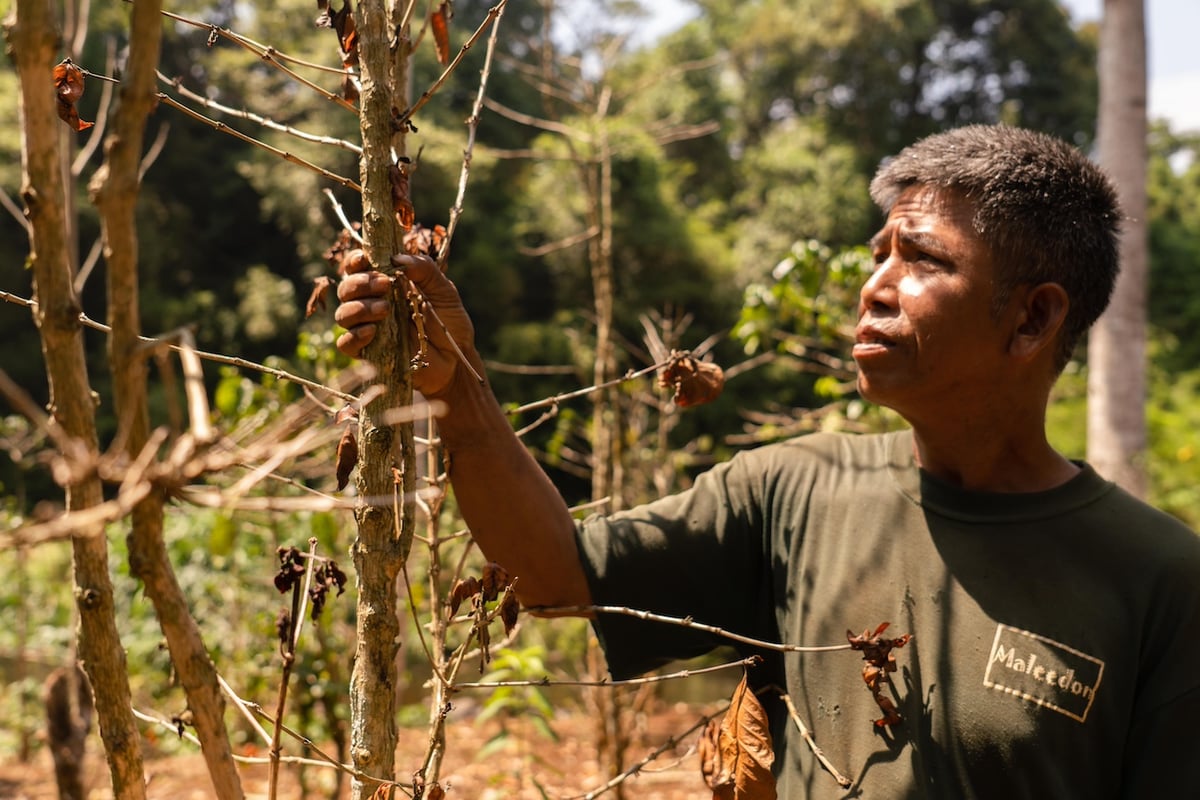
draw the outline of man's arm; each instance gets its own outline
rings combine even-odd
[[[405,279],[412,281],[434,311],[427,314],[424,327],[428,340],[428,364],[414,373],[414,387],[428,398],[443,401],[448,411],[438,419],[439,434],[448,457],[448,472],[461,513],[485,556],[503,566],[516,580],[517,594],[525,606],[563,606],[588,605],[591,599],[575,541],[575,524],[560,494],[515,434],[489,386],[463,365],[464,357],[480,377],[485,370],[473,343],[473,327],[453,284],[428,257],[400,255],[392,260]],[[339,306],[334,318],[348,331],[337,340],[340,351],[357,357],[374,336],[377,324],[388,312],[391,279],[372,270],[364,257],[348,257],[344,263],[348,273],[338,285]],[[450,335],[461,353],[455,351]]]

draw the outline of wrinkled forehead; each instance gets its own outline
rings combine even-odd
[[[897,226],[937,226],[974,239],[982,239],[977,217],[977,206],[966,194],[957,188],[923,184],[914,184],[907,187],[899,194],[889,210],[883,233],[888,229]]]

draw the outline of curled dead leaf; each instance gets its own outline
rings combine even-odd
[[[81,120],[75,105],[84,93],[84,72],[69,59],[65,59],[53,68],[53,78],[56,90],[58,116],[75,130],[80,131],[93,127],[94,123]]]
[[[658,382],[660,387],[674,389],[673,402],[682,408],[709,403],[716,399],[722,392],[725,380],[723,370],[717,365],[711,362],[700,361],[687,351],[672,351],[669,362],[659,375]]]
[[[502,566],[494,562],[486,562],[482,572],[481,589],[484,602],[489,602],[496,599],[501,591],[507,588],[510,582],[509,574]]]
[[[315,21],[316,26],[332,28],[337,34],[343,67],[350,67],[357,66],[359,62],[357,47],[357,33],[350,0],[345,0],[340,11],[332,11],[327,0],[318,0],[318,8],[320,12]]]
[[[510,635],[518,620],[519,616],[520,604],[514,591],[508,591],[504,595],[499,608],[499,615],[503,623],[506,636]]]
[[[361,94],[360,86],[353,73],[349,72],[344,72],[342,80],[342,98],[352,104],[359,102]]]
[[[450,58],[449,51],[450,51],[448,23],[452,15],[452,9],[449,0],[442,0],[438,7],[431,12],[430,23],[438,62],[443,66],[448,65]]]
[[[452,588],[449,600],[451,617],[455,616],[463,601],[479,593],[481,589],[480,581],[473,576],[468,578],[458,580]]]
[[[402,241],[403,248],[406,253],[413,255],[424,255],[436,258],[439,254],[447,232],[444,226],[438,224],[431,228],[427,228],[419,223],[414,223],[411,229],[404,234]]]
[[[883,685],[891,683],[889,674],[896,671],[897,667],[896,657],[893,651],[906,645],[913,637],[909,633],[893,639],[885,638],[881,635],[891,624],[885,620],[873,632],[869,629],[864,630],[862,634],[854,635],[851,631],[847,630],[847,638],[852,650],[861,651],[866,662],[862,671],[863,679],[884,716],[874,721],[875,727],[888,727],[901,723],[903,720],[892,700],[883,693]]]
[[[394,784],[387,783],[380,784],[372,794],[369,800],[393,800],[396,788]]]
[[[313,280],[314,286],[306,305],[306,318],[311,317],[316,311],[326,309],[327,305],[326,299],[329,290],[333,283],[332,279],[326,276],[319,276]]]
[[[336,457],[336,472],[337,490],[342,491],[348,483],[350,474],[357,463],[358,455],[358,449],[354,424],[350,423],[346,426],[337,446]]]
[[[767,715],[744,674],[732,697],[730,706],[719,726],[713,720],[706,728],[700,744],[701,768],[706,783],[713,792],[713,800],[777,800],[776,782],[771,769],[774,759],[773,745]]]
[[[415,216],[415,211],[410,199],[410,184],[408,172],[398,164],[393,164],[388,167],[393,207],[398,223],[404,231],[408,231],[413,227]]]

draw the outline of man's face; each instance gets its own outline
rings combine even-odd
[[[908,189],[894,206],[883,229],[871,241],[876,270],[861,290],[854,356],[859,368],[858,389],[865,398],[896,410],[912,423],[935,421],[952,411],[971,413],[974,401],[987,401],[1001,373],[1009,338],[1004,323],[1007,311],[998,320],[993,313],[994,265],[989,251],[972,227],[973,206],[956,193],[917,186]]]

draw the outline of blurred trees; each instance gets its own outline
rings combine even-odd
[[[546,68],[596,86],[596,56],[604,46],[611,53],[603,82],[611,90],[612,192],[614,330],[619,340],[617,371],[636,365],[645,309],[679,320],[686,311],[696,341],[731,329],[743,287],[764,277],[795,241],[816,239],[838,248],[863,241],[879,221],[864,188],[877,162],[916,137],[956,123],[999,120],[1050,130],[1087,148],[1092,143],[1096,105],[1096,28],[1074,29],[1056,0],[805,0],[801,2],[700,0],[701,16],[659,41],[635,48],[618,37],[638,27],[637,9],[628,4],[575,4],[570,13],[547,17],[544,3],[515,0],[507,7],[488,95],[495,104],[531,116],[570,119],[582,96],[551,96],[539,83]],[[166,147],[146,175],[138,211],[142,234],[143,329],[150,333],[194,324],[201,348],[270,360],[290,354],[298,332],[328,328],[328,318],[302,322],[299,307],[310,279],[329,270],[321,255],[339,226],[322,190],[330,188],[352,218],[359,212],[352,192],[161,106],[151,119],[151,132],[168,127]],[[476,320],[481,350],[495,361],[561,367],[558,376],[495,374],[501,399],[516,402],[576,387],[591,371],[591,287],[585,246],[546,251],[544,246],[578,229],[581,194],[549,133],[485,110],[450,268]],[[248,109],[283,126],[334,137],[353,134],[354,116],[287,83],[258,57],[195,26],[166,22],[162,63],[163,77],[231,109]],[[459,181],[459,147],[482,56],[478,47],[417,120],[412,194],[420,222],[445,221]],[[1177,173],[1164,161],[1152,171],[1151,232],[1151,314],[1177,330],[1192,317],[1184,262],[1195,234],[1182,194],[1195,170]],[[307,0],[284,0],[265,9],[191,0],[172,10],[232,29],[302,58],[323,59],[333,33],[312,26],[315,11]],[[779,388],[761,371],[756,380],[733,381],[719,405],[682,418],[672,441],[689,442],[698,431],[729,432],[738,427],[738,412]],[[10,341],[3,367],[36,393],[44,391],[26,314],[13,306],[0,319]],[[221,121],[343,174],[352,174],[358,156],[226,116]],[[8,291],[27,293],[19,224],[5,214],[0,220],[0,278]],[[121,55],[122,9],[96,8],[82,59],[102,70],[109,41]],[[453,49],[479,23],[489,4],[460,0],[451,27]],[[419,48],[413,81],[418,92],[441,72],[428,48]],[[83,290],[84,309],[97,320],[106,314],[99,279]],[[81,202],[81,246],[85,251],[99,228],[93,210]],[[548,431],[534,443],[552,460],[565,433]],[[673,138],[663,133],[710,122],[718,127],[702,136]],[[738,358],[738,346],[725,336],[714,346],[717,359]],[[0,188],[15,198],[16,171],[0,167]],[[93,87],[80,103],[85,117],[95,112],[100,93]],[[1181,351],[1159,351],[1184,366],[1190,337],[1179,337]],[[101,410],[101,436],[111,435],[111,418]],[[558,56],[548,67],[541,56],[552,44]],[[0,141],[15,164],[15,139]],[[1182,153],[1192,145],[1176,138],[1169,146]],[[336,92],[337,76],[317,80]],[[7,62],[0,81],[15,85]],[[5,103],[0,120],[16,117]]]
[[[627,503],[673,489],[724,451],[827,424],[881,426],[894,421],[847,396],[848,372],[838,327],[851,312],[864,267],[858,245],[879,222],[865,189],[877,162],[919,136],[959,123],[1003,121],[1045,129],[1090,148],[1096,114],[1095,29],[1074,30],[1056,0],[697,0],[703,15],[662,40],[636,48],[621,38],[640,19],[629,3],[574,3],[552,16],[539,0],[509,0],[471,171],[463,219],[453,243],[449,268],[470,310],[501,401],[517,404],[590,384],[597,350],[591,255],[586,246],[548,247],[588,228],[595,213],[599,133],[607,144],[614,374],[652,362],[651,329],[670,347],[691,348],[708,341],[718,362],[732,368],[725,394],[713,405],[674,415],[646,380],[620,388]],[[330,189],[352,219],[361,213],[355,193],[162,106],[151,117],[149,137],[166,128],[166,145],[145,176],[138,207],[143,331],[152,335],[191,324],[201,348],[277,364],[325,382],[347,362],[333,352],[328,314],[304,322],[300,308],[312,278],[330,271],[322,254],[340,226],[323,190]],[[1196,525],[1200,446],[1195,442],[1200,327],[1200,139],[1159,127],[1150,136],[1151,499]],[[189,510],[168,520],[167,540],[201,625],[216,643],[215,657],[240,663],[252,690],[269,681],[271,654],[254,650],[269,633],[270,590],[250,583],[277,546],[312,533],[327,554],[348,545],[331,513],[232,517]],[[311,134],[356,139],[355,116],[285,80],[257,56],[194,26],[165,21],[161,73],[198,96]],[[444,223],[457,190],[465,119],[473,100],[484,48],[478,46],[414,122],[412,197],[420,223]],[[171,8],[301,57],[328,62],[334,34],[314,27],[312,0],[285,0],[266,6],[187,0]],[[591,494],[582,446],[588,415],[566,405],[529,440],[573,503]],[[64,626],[69,598],[47,596],[65,581],[65,566],[41,555],[29,580],[0,598],[23,609],[20,641],[51,650],[66,640],[37,625]],[[247,377],[232,367],[210,372],[216,408],[230,419],[277,415],[290,396],[269,378]],[[0,476],[14,520],[57,490],[21,447],[23,427],[9,418],[0,429],[9,459],[0,460]],[[44,367],[27,310],[6,302],[0,321],[6,340],[0,366],[42,401],[47,399]],[[125,51],[125,7],[96,5],[80,62],[95,72],[116,71]],[[358,155],[209,110],[226,124],[355,179]],[[9,200],[18,198],[16,73],[7,59],[0,69],[0,185]],[[319,690],[345,696],[337,649],[350,635],[347,607],[320,625],[308,652]],[[1056,440],[1073,456],[1082,456],[1083,362],[1071,365],[1050,423]],[[16,217],[0,212],[0,290],[29,297],[24,230]],[[121,609],[132,659],[166,674],[156,632],[131,598]],[[491,6],[481,0],[457,0],[450,31],[456,49]],[[106,319],[102,263],[82,291],[83,308],[93,319]],[[79,184],[79,250],[86,253],[100,226]],[[412,81],[418,94],[442,72],[427,47],[419,48]],[[100,439],[113,436],[112,389],[98,379]],[[301,714],[334,717],[346,709],[314,692],[301,701]],[[569,125],[591,137],[573,144],[522,118]],[[96,118],[101,94],[93,82],[80,105],[84,118]],[[88,332],[89,359],[103,360],[104,338]],[[118,573],[120,603],[135,584]],[[162,398],[151,397],[156,421],[165,414]],[[95,153],[82,173],[88,178],[101,159]],[[317,80],[336,92],[336,75]],[[607,92],[605,115],[592,113]],[[153,690],[135,681],[141,699]]]

